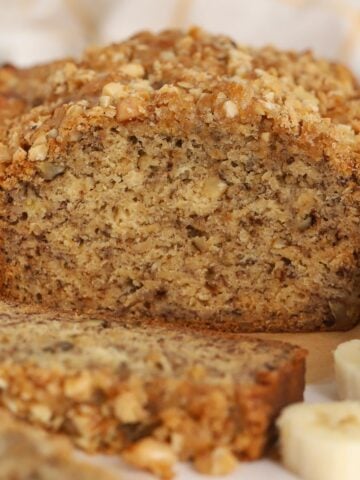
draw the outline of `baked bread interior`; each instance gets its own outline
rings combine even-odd
[[[232,331],[285,331],[347,329],[358,323],[360,313],[359,214],[360,91],[357,82],[345,67],[314,58],[310,52],[296,54],[268,48],[254,49],[236,45],[232,40],[193,29],[188,32],[141,33],[120,44],[89,50],[80,61],[68,60],[26,70],[4,67],[0,72],[0,101],[4,105],[0,125],[0,178],[2,283],[1,292],[4,299],[60,310],[102,314],[104,318],[155,319]]]

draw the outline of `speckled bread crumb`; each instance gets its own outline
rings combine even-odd
[[[254,459],[260,457],[274,436],[273,422],[283,406],[302,399],[304,384],[304,350],[281,342],[261,341],[237,335],[215,334],[173,328],[155,323],[108,322],[91,317],[72,316],[31,312],[28,308],[0,304],[0,403],[16,416],[54,432],[66,433],[78,447],[90,452],[100,451],[124,454],[125,460],[168,478],[176,459],[194,461],[197,468],[202,471],[224,473],[235,466],[234,457],[241,459]]]
[[[80,61],[66,60],[27,70],[6,67],[0,70],[0,143],[0,170],[2,297],[61,310],[94,312],[121,318],[157,318],[232,331],[263,331],[347,329],[358,322],[360,309],[359,252],[360,215],[359,166],[360,145],[359,86],[346,67],[313,58],[311,53],[282,52],[271,48],[255,49],[235,45],[230,39],[193,29],[188,32],[167,31],[160,34],[143,33],[117,45],[89,50]]]
[[[41,480],[63,480],[67,479],[96,480],[115,480],[115,477],[106,471],[75,460],[73,451],[69,443],[63,438],[56,438],[36,428],[27,426],[11,417],[3,409],[0,413],[0,479],[5,480],[28,480],[32,479]]]

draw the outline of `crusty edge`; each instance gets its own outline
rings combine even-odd
[[[305,385],[305,372],[306,366],[305,362],[307,351],[298,347],[290,363],[286,364],[279,371],[273,372],[259,372],[257,379],[257,385],[249,389],[245,392],[240,386],[237,390],[238,402],[243,413],[243,415],[247,420],[246,430],[250,432],[251,437],[255,439],[246,451],[241,457],[249,460],[259,458],[276,436],[276,431],[274,422],[283,407],[289,404],[302,401]]]

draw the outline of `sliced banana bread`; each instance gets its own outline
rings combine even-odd
[[[155,442],[156,448],[169,449],[181,459],[199,461],[220,446],[228,455],[246,459],[254,459],[260,456],[273,436],[273,421],[283,406],[302,399],[304,384],[304,369],[305,351],[289,344],[252,339],[240,335],[204,333],[157,324],[112,322],[87,317],[29,313],[29,309],[0,305],[0,403],[18,417],[56,432],[66,433],[76,445],[88,451],[123,452],[132,459],[138,449],[148,449],[141,442],[148,438]]]
[[[15,420],[4,411],[0,411],[0,480],[116,480],[114,476],[102,469],[90,466],[75,459],[69,443],[63,439],[54,438],[45,432]]]
[[[8,99],[21,98],[23,113],[15,115],[12,109],[3,122],[0,174],[2,297],[54,309],[86,311],[137,319],[158,318],[233,331],[264,331],[346,329],[359,322],[360,308],[359,202],[360,114],[360,88],[347,68],[312,58],[310,53],[294,54],[267,48],[258,50],[238,46],[227,37],[213,36],[195,29],[187,32],[142,33],[123,43],[89,51],[80,62],[61,62],[25,71],[8,71],[1,90]]]

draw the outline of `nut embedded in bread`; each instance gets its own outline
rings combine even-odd
[[[185,33],[169,31],[157,35],[142,33],[120,44],[88,51],[80,62],[66,61],[24,71],[11,71],[0,84],[0,93],[8,101],[21,101],[21,106],[8,106],[0,125],[1,178],[2,296],[17,302],[38,303],[44,307],[91,312],[136,319],[155,318],[232,331],[264,331],[346,329],[358,323],[360,310],[359,201],[359,157],[360,147],[359,86],[345,67],[315,59],[310,53],[294,54],[269,48],[255,49],[238,46],[226,37],[209,35],[196,29]]]
[[[31,313],[24,307],[11,307],[1,304],[0,325],[0,403],[18,417],[52,431],[66,433],[77,446],[91,452],[101,451],[124,454],[125,459],[167,477],[174,458],[193,461],[201,471],[224,472],[235,464],[234,457],[241,459],[254,459],[261,456],[274,435],[274,421],[283,406],[302,399],[304,384],[304,364],[305,352],[299,348],[285,343],[257,340],[237,335],[204,333],[155,324],[116,322],[112,323],[94,318],[45,313]],[[161,451],[153,456],[154,448]]]

